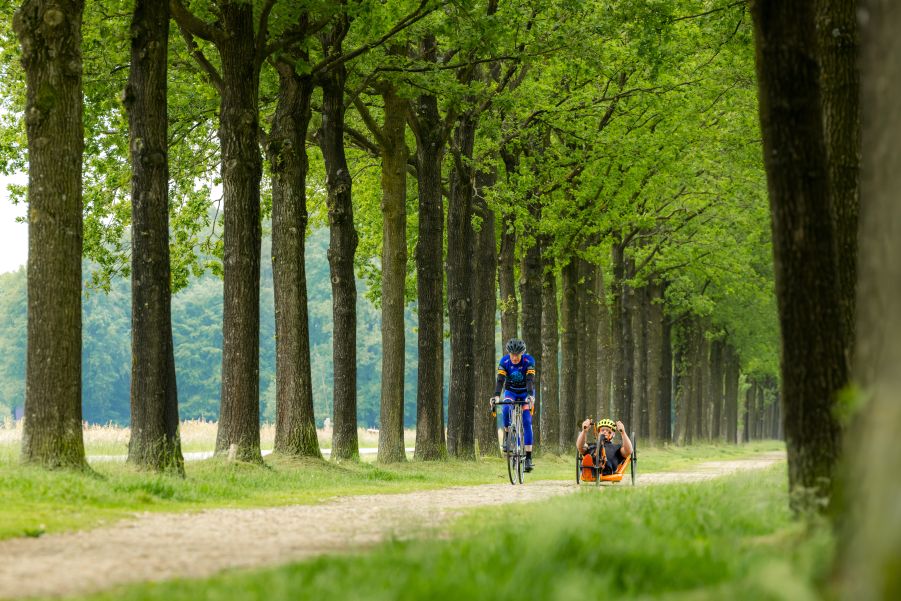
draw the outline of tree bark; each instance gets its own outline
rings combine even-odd
[[[407,252],[406,231],[406,169],[408,152],[405,140],[406,118],[406,101],[399,96],[393,86],[388,85],[382,95],[384,102],[384,124],[379,138],[382,142],[382,167],[381,174],[383,226],[381,320],[382,357],[380,420],[378,460],[385,463],[405,461],[404,423],[405,324],[404,319]]]
[[[473,176],[471,163],[475,136],[476,122],[472,116],[464,116],[459,120],[454,135],[454,158],[450,179],[450,202],[448,210],[448,252],[447,261],[448,305],[451,351],[451,376],[448,406],[448,453],[457,458],[474,458],[473,388],[474,384],[472,276],[470,260],[473,252],[472,210]]]
[[[475,251],[472,256],[473,290],[475,326],[475,359],[474,420],[480,456],[500,456],[497,419],[489,414],[487,400],[493,393],[496,377],[496,331],[497,289],[495,283],[495,266],[497,262],[497,246],[494,211],[489,208],[485,198],[485,191],[495,184],[496,173],[493,169],[487,173],[480,171],[476,173],[476,191],[473,201],[474,214],[480,222],[480,227],[475,236]]]
[[[560,395],[558,361],[559,332],[556,277],[553,260],[546,253],[543,259],[544,267],[542,293],[542,345],[543,375],[541,379],[541,387],[542,409],[539,417],[544,438],[544,450],[560,454],[565,453],[567,441],[563,439],[560,426]]]
[[[584,344],[580,356],[580,370],[585,372],[583,411],[582,415],[601,417],[595,414],[598,395],[598,340],[599,328],[598,324],[599,306],[596,290],[597,286],[596,281],[599,270],[597,266],[587,260],[582,262],[583,274],[583,280],[580,288],[583,292],[581,299],[580,313],[583,317]]]
[[[538,198],[529,198],[529,208],[531,220],[530,232],[532,242],[525,250],[522,258],[520,284],[520,296],[522,300],[522,335],[528,351],[534,357],[536,366],[535,383],[536,398],[535,403],[535,410],[532,415],[534,444],[541,445],[541,434],[540,421],[537,417],[541,411],[540,383],[543,370],[542,343],[542,265],[541,256],[542,252],[538,236],[537,227],[541,219],[541,206]]]
[[[710,352],[710,371],[709,392],[712,405],[711,438],[716,442],[720,442],[722,437],[723,405],[723,385],[724,381],[723,358],[723,352],[724,344],[722,340],[717,339],[712,342]]]
[[[83,124],[81,29],[84,4],[82,0],[26,0],[14,15],[14,27],[22,47],[22,60],[26,77],[25,123],[28,142],[28,195],[29,249],[27,265],[27,337],[25,420],[22,449],[22,461],[49,467],[86,467],[82,430],[81,389],[81,263],[83,239],[82,212],[82,188]]]
[[[870,601],[901,598],[901,581],[898,576],[898,559],[901,555],[901,515],[898,510],[898,500],[901,496],[901,459],[897,439],[901,421],[901,307],[898,302],[901,279],[901,209],[896,198],[901,181],[901,159],[896,138],[901,119],[897,96],[901,74],[901,39],[897,34],[901,21],[901,6],[888,0],[863,0],[859,9],[862,42],[861,66],[864,160],[861,175],[861,227],[858,281],[855,376],[869,400],[855,421],[854,431],[866,433],[850,448],[839,532],[840,544],[835,565],[839,574],[841,600]]]
[[[223,252],[224,288],[221,405],[216,447],[216,454],[228,454],[242,461],[261,462],[259,423],[259,292],[261,244],[260,199],[261,159],[258,141],[259,121],[258,103],[259,71],[256,59],[253,7],[249,4],[222,2],[219,7],[225,40],[219,44],[223,80],[220,109],[221,172],[225,215]]]
[[[674,434],[672,425],[673,405],[673,383],[674,379],[673,370],[672,325],[668,318],[664,317],[662,323],[661,346],[661,358],[659,376],[659,401],[658,405],[660,413],[658,422],[659,426],[658,438],[660,442],[668,443],[674,440]]]
[[[266,150],[272,173],[272,259],[276,336],[276,425],[274,452],[289,456],[321,457],[314,416],[308,316],[308,296],[305,269],[305,239],[308,220],[306,201],[306,182],[308,170],[306,139],[312,114],[310,102],[314,86],[310,78],[298,76],[293,67],[285,62],[278,62],[279,94],[271,131],[267,140]]]
[[[346,63],[340,62],[325,73],[321,79],[323,94],[320,144],[326,168],[327,200],[330,240],[328,252],[333,298],[333,355],[334,385],[332,459],[338,460],[355,459],[359,456],[357,427],[356,366],[356,289],[353,265],[358,239],[353,220],[352,183],[346,160],[344,144],[344,90],[346,79]],[[345,16],[329,33],[321,37],[325,57],[340,55],[342,46],[349,24]]]
[[[444,152],[444,140],[437,99],[434,95],[424,94],[419,96],[410,117],[410,124],[417,141],[416,154],[419,221],[416,254],[418,321],[417,427],[416,431],[415,458],[419,460],[439,460],[446,456],[443,401],[444,331],[444,276],[442,266],[444,235],[444,211],[441,184],[441,169]],[[434,36],[428,35],[420,42],[420,55],[426,60],[434,61],[436,57],[436,41]]]
[[[621,348],[623,369],[622,390],[622,405],[618,408],[619,412],[617,418],[627,422],[630,430],[637,427],[639,421],[635,396],[635,371],[634,367],[635,341],[633,326],[633,319],[635,315],[635,292],[633,288],[625,283],[625,278],[630,278],[634,275],[632,262],[628,259],[625,263],[625,273],[620,285],[622,299],[619,317],[622,343]]]
[[[738,408],[739,372],[740,367],[737,356],[732,346],[727,344],[724,354],[725,390],[725,428],[726,442],[732,444],[738,444]]]
[[[650,404],[648,390],[649,379],[648,374],[648,305],[647,288],[643,287],[633,291],[635,299],[633,316],[632,320],[634,345],[633,360],[634,383],[633,387],[634,395],[634,409],[636,416],[631,429],[644,439],[649,436],[650,414]]]
[[[828,163],[831,215],[835,235],[838,291],[842,314],[845,355],[850,369],[854,348],[856,275],[858,232],[860,161],[860,83],[858,63],[859,45],[858,22],[856,12],[857,2],[850,0],[816,0],[816,24],[824,133]]]
[[[661,375],[663,371],[663,333],[664,317],[662,299],[662,285],[657,282],[651,282],[646,292],[647,297],[646,314],[646,346],[648,419],[648,428],[646,439],[653,444],[665,441],[662,431],[662,408],[663,402],[662,393],[663,379]]]
[[[172,334],[168,211],[167,58],[169,23],[169,3],[146,0],[136,0],[131,26],[131,66],[124,99],[128,115],[132,171],[132,330],[131,437],[129,441],[128,462],[143,468],[185,474],[179,438],[178,403]]]
[[[567,447],[574,444],[577,424],[576,403],[578,341],[576,320],[577,316],[576,301],[578,281],[578,270],[576,259],[572,258],[562,269],[562,298],[560,314],[562,333],[562,341],[561,345],[562,355],[561,360],[562,367],[559,408],[559,430],[561,447]]]
[[[500,250],[498,261],[498,279],[500,300],[502,340],[504,343],[510,339],[518,337],[518,305],[515,284],[515,276],[514,272],[516,236],[514,226],[515,216],[509,212],[502,217]]]
[[[776,286],[782,337],[782,376],[785,430],[789,462],[789,479],[792,507],[799,509],[809,506],[826,507],[832,494],[833,470],[840,456],[841,428],[833,410],[836,392],[847,383],[842,312],[830,201],[827,154],[824,140],[813,0],[788,3],[775,0],[759,0],[751,4],[755,30],[761,125],[772,217]]]
[[[611,329],[611,322],[610,309],[607,302],[607,292],[604,281],[603,268],[599,266],[596,271],[595,286],[595,295],[597,306],[598,339],[596,360],[597,372],[597,396],[593,408],[597,415],[608,415],[612,412],[611,408],[612,382],[614,354],[613,337]]]

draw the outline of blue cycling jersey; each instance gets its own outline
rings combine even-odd
[[[531,355],[527,354],[522,355],[519,362],[515,364],[511,361],[508,354],[502,357],[498,366],[498,375],[504,377],[504,386],[505,390],[518,396],[527,393],[532,394],[531,386],[536,372],[535,360]]]

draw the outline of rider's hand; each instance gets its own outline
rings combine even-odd
[[[616,423],[616,428],[618,432],[625,433],[625,428],[623,422],[618,420]]]
[[[498,396],[493,396],[490,400],[490,404],[492,407],[500,401],[500,397]]]
[[[534,397],[529,395],[526,399],[527,402],[531,413],[534,413]]]
[[[585,420],[582,424],[582,431],[586,431],[590,428],[591,424],[591,420],[590,418]]]

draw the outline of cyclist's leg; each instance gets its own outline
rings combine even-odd
[[[508,405],[502,405],[502,420],[504,429],[503,444],[503,449],[505,452],[509,450],[509,443],[508,438],[512,423],[512,406]],[[504,400],[510,400],[505,396]]]
[[[532,450],[533,436],[532,419],[531,412],[527,407],[523,407],[523,419],[524,441],[525,449],[528,453]]]

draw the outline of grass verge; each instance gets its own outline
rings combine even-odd
[[[475,510],[453,525],[451,540],[393,541],[364,554],[322,557],[314,560],[261,571],[232,571],[208,580],[139,584],[84,598],[92,600],[183,600],[203,598],[227,601],[323,599],[558,599],[591,598],[738,599],[815,599],[834,545],[824,524],[795,522],[788,511],[785,465],[755,473],[742,474],[690,485],[665,485],[645,488],[585,489],[581,493],[533,505]]]
[[[185,479],[138,471],[126,465],[109,463],[95,464],[91,473],[53,472],[18,465],[13,454],[0,455],[0,539],[88,528],[143,512],[158,511],[188,511],[216,507],[251,507],[314,503],[339,495],[404,492],[429,488],[506,482],[506,466],[500,459],[485,459],[475,462],[409,462],[397,465],[383,465],[367,463],[342,463],[268,457],[265,466],[232,463],[219,459],[187,463]],[[646,471],[684,469],[697,462],[750,456],[761,451],[781,449],[781,444],[759,443],[735,447],[722,446],[672,447],[642,451],[640,469]],[[574,458],[545,456],[539,459],[534,479],[574,479]]]

